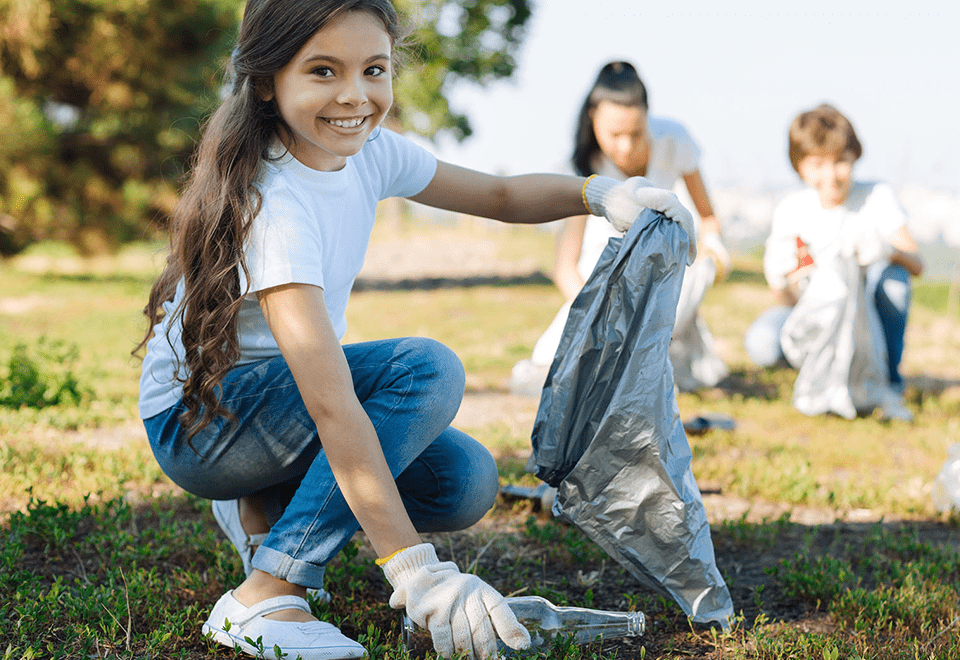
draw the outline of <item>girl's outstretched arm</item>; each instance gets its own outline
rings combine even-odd
[[[318,433],[337,482],[351,510],[366,533],[379,556],[385,557],[401,549],[420,544],[420,539],[405,509],[385,459],[375,430],[355,394],[351,373],[327,312],[322,289],[313,285],[291,284],[267,289],[258,293],[260,304],[269,326],[290,369],[309,414],[317,425]]]
[[[460,167],[440,161],[435,176],[425,189],[410,199],[429,206],[510,223],[525,224],[542,223],[582,214],[585,210],[582,195],[584,178],[557,174],[532,174],[513,176],[492,175]]]
[[[716,281],[722,281],[730,272],[732,263],[729,253],[721,238],[721,226],[719,220],[716,216],[701,175],[698,168],[691,172],[684,174],[683,178],[691,199],[698,213],[701,217],[700,232],[701,247],[705,248],[700,254],[705,257],[712,257],[717,270]]]
[[[645,207],[657,211],[681,225],[690,238],[688,264],[696,257],[696,229],[691,215],[672,192],[654,187],[643,177],[632,177],[624,181],[602,176],[580,177],[555,174],[533,174],[514,176],[495,176],[439,162],[436,174],[424,190],[410,199],[414,201],[438,208],[519,224],[543,223],[589,212],[607,218],[618,232],[626,232]]]

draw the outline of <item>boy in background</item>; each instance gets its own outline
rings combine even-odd
[[[872,296],[883,331],[890,388],[899,394],[903,393],[903,380],[899,371],[910,300],[910,277],[920,275],[924,269],[916,244],[907,227],[907,216],[892,188],[884,183],[853,180],[853,169],[863,150],[850,121],[832,105],[824,104],[796,116],[789,129],[789,159],[806,187],[785,197],[776,208],[764,255],[764,273],[778,304],[760,315],[746,332],[745,345],[749,356],[758,366],[769,367],[785,360],[781,340],[781,331],[803,292],[811,272],[819,262],[843,249],[842,241],[853,242],[858,263],[865,269],[865,294]]]

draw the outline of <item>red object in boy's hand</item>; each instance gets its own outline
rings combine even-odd
[[[797,249],[797,257],[798,261],[797,266],[797,271],[807,266],[813,266],[813,260],[809,253],[806,245],[799,236],[796,237]]]
[[[793,295],[798,298],[802,293],[813,270],[814,262],[812,257],[809,253],[807,246],[798,235],[796,238],[797,248],[796,254],[797,260],[797,265],[795,269],[788,273],[786,277],[789,288],[793,291]]]

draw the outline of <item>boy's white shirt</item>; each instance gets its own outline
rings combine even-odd
[[[890,240],[901,228],[907,225],[908,217],[891,186],[878,182],[854,182],[843,204],[833,209],[823,209],[816,190],[808,188],[789,194],[776,207],[764,252],[764,271],[768,284],[776,290],[787,287],[787,275],[797,268],[797,236],[805,243],[814,263],[827,260],[838,254],[851,255],[856,254],[861,264],[866,265],[888,258],[890,253]]]
[[[245,254],[250,277],[248,294],[242,302],[238,324],[242,364],[281,354],[256,298],[256,291],[289,283],[303,283],[321,287],[333,327],[341,340],[346,331],[346,309],[353,283],[362,268],[379,201],[391,197],[410,197],[422,191],[431,181],[437,169],[437,158],[407,139],[384,128],[376,139],[368,141],[357,155],[348,158],[344,168],[335,172],[322,172],[308,168],[286,152],[276,161],[265,162],[258,186],[263,195],[263,205],[252,227]],[[140,416],[145,419],[162,412],[180,400],[182,387],[174,376],[178,358],[182,361],[179,326],[171,330],[172,347],[166,337],[168,315],[157,327],[147,347],[140,384]],[[247,280],[240,271],[240,290],[247,290]],[[182,296],[182,285],[173,304],[165,307],[169,312]]]

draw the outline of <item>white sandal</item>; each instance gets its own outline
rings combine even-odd
[[[300,622],[281,621],[264,618],[269,614],[283,610],[299,609],[309,613],[311,608],[305,599],[295,596],[282,596],[267,599],[248,607],[236,600],[231,589],[219,599],[202,628],[205,637],[257,657],[270,657],[277,646],[286,657],[307,660],[339,660],[367,657],[367,652],[363,646],[343,635],[337,627],[329,623],[320,621]]]
[[[239,500],[212,500],[211,505],[214,517],[221,529],[236,549],[242,561],[245,576],[249,576],[253,570],[252,561],[254,549],[263,543],[269,534],[263,533],[248,535],[242,525],[239,510]],[[322,588],[308,588],[308,594],[322,603],[328,603],[332,600],[330,594]]]

